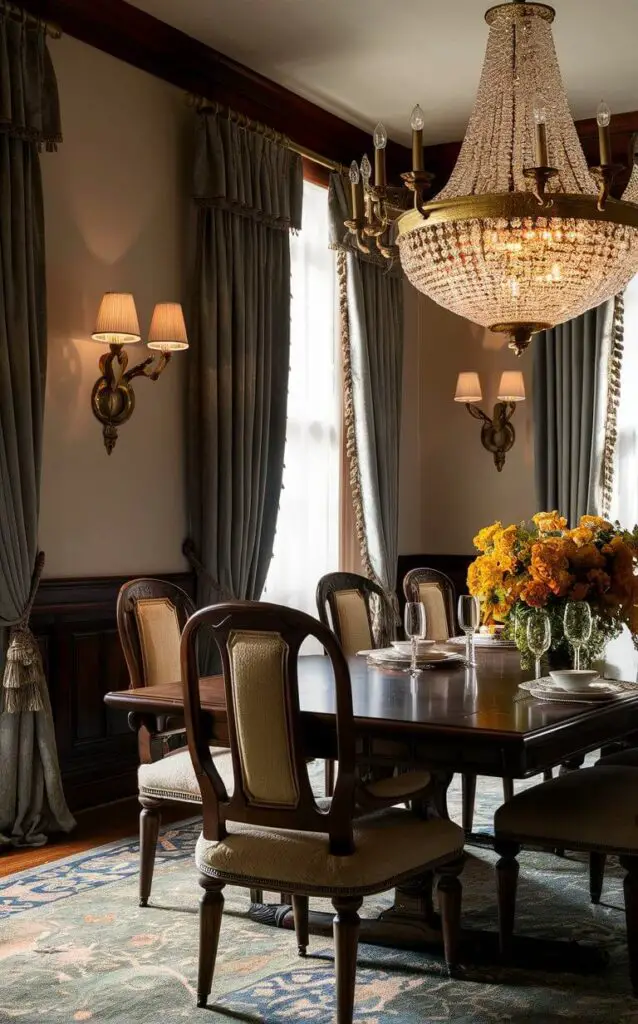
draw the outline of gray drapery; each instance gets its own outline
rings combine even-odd
[[[290,339],[290,259],[289,230],[300,228],[303,180],[301,158],[288,149],[284,138],[258,125],[243,126],[226,114],[204,110],[197,115],[194,194],[197,210],[194,296],[191,306],[191,342],[187,396],[189,539],[183,547],[198,575],[198,605],[206,605],[222,599],[259,599],[272,555],[282,481],[286,426]]]
[[[50,832],[70,830],[74,825],[62,792],[50,702],[37,651],[28,628],[28,612],[42,562],[37,543],[44,393],[47,343],[43,205],[38,149],[42,144],[51,150],[60,139],[57,90],[43,28],[11,15],[0,4],[0,304],[0,631],[0,659],[4,664],[7,630],[20,624],[22,632],[11,631],[11,665],[23,668],[33,690],[25,704],[17,693],[4,689],[0,728],[0,845],[42,845]],[[12,706],[37,707],[41,710],[5,710]],[[19,680],[19,669],[12,675]]]
[[[540,333],[533,339],[534,377],[534,417],[536,484],[538,506],[540,510],[559,510],[573,526],[584,513],[597,514],[595,494],[597,404],[599,400],[601,375],[607,373],[607,357],[612,326],[614,304],[611,300],[577,318]]]
[[[357,250],[343,222],[350,216],[347,187],[342,176],[333,173],[330,182],[331,245],[338,250],[341,328],[344,374],[345,421],[355,515],[364,571],[385,590],[392,615],[386,614],[379,625],[378,640],[383,641],[395,633],[396,605],[395,591],[398,551],[398,485],[403,356],[403,280],[398,266],[390,266],[383,257],[369,257]]]

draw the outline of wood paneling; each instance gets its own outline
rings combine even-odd
[[[132,795],[137,792],[136,772],[138,761],[136,736],[129,730],[125,714],[105,708],[103,697],[108,690],[128,688],[129,680],[117,633],[115,613],[118,590],[126,578],[107,577],[90,579],[44,580],[40,586],[33,611],[32,624],[44,655],[53,710],[60,763],[66,797],[72,809],[76,810]],[[192,577],[187,574],[161,575],[192,594]]]

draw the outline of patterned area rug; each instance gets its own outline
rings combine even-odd
[[[154,880],[152,905],[142,910],[137,905],[138,843],[134,840],[120,842],[6,879],[0,887],[0,1021],[22,1024],[69,1024],[80,1020],[110,1024],[172,1024],[187,1021],[306,1022],[332,1024],[334,1010],[332,942],[312,937],[309,958],[299,960],[293,933],[255,923],[247,917],[249,893],[229,887],[210,1009],[195,1009],[198,886],[191,858],[199,827],[194,819],[163,831]],[[528,852],[522,855],[517,932],[523,936],[564,940],[566,957],[572,941],[605,949],[610,963],[590,973],[570,973],[562,969],[500,968],[484,955],[466,958],[461,978],[448,979],[439,956],[360,945],[355,1018],[358,1024],[420,1024],[439,1021],[454,1024],[597,1022],[601,1024],[638,1024],[638,1001],[631,996],[626,959],[621,871],[613,864],[608,868],[602,906],[589,904],[586,858]],[[473,846],[464,873],[464,926],[469,929],[497,930],[492,852]],[[499,781],[480,779],[476,823],[487,827],[501,798]],[[387,896],[365,902],[362,914],[373,916],[391,901]],[[453,817],[459,817],[459,791],[454,787],[450,804]]]

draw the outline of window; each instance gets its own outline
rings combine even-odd
[[[638,523],[638,403],[636,399],[636,389],[638,385],[638,275],[628,284],[624,297],[624,348],[621,372],[621,390],[617,416],[617,437],[611,519],[618,519],[623,527],[631,529]]]
[[[341,419],[340,367],[337,342],[335,253],[328,248],[328,190],[304,181],[302,231],[291,239],[291,346],[285,467],[273,557],[262,599],[304,610],[316,617],[315,590],[320,576],[339,567],[339,498]]]

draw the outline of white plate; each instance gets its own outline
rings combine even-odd
[[[531,683],[525,688],[536,698],[549,701],[586,703],[607,701],[620,696],[623,692],[622,688],[610,683],[595,684],[581,691],[568,690],[541,682],[538,685]]]
[[[411,641],[391,641],[392,647],[399,651],[405,651],[411,654]],[[417,653],[435,644],[436,640],[422,639],[417,641]]]
[[[488,636],[484,634],[475,634],[474,639],[474,643],[475,647],[490,648],[500,648],[515,649],[516,645],[514,641],[495,636]],[[464,635],[459,637],[454,637],[449,639],[448,643],[460,646],[465,646],[466,640]]]
[[[463,662],[463,656],[454,652],[441,652],[429,650],[417,655],[417,666],[438,665]],[[411,652],[388,648],[368,652],[369,661],[381,664],[385,662],[392,663],[409,664],[411,660]]]

